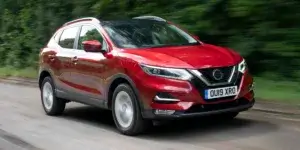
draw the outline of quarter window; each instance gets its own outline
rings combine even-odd
[[[61,32],[60,30],[59,32],[57,32],[53,38],[56,43],[59,41],[59,37]]]
[[[64,30],[61,36],[59,41],[59,45],[64,48],[67,48],[72,49],[74,45],[75,40],[79,27],[70,27],[72,28],[68,28]]]

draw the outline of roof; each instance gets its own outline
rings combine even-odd
[[[63,26],[69,25],[75,23],[85,21],[89,21],[93,22],[100,23],[100,20],[102,19],[98,19],[94,17],[82,17],[84,18],[79,18],[65,23]],[[135,17],[131,19],[139,19],[152,20],[166,22],[168,21],[160,17],[156,16],[137,16],[139,17]]]

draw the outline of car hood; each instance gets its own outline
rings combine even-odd
[[[235,65],[243,59],[239,54],[230,49],[212,45],[208,44],[201,45],[186,46],[168,47],[150,48],[136,49],[125,49],[120,52],[121,57],[127,57],[128,59],[132,59],[140,63],[150,65],[164,67],[179,68],[196,69],[212,67],[218,67]]]

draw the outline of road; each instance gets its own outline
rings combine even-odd
[[[46,116],[43,112],[39,97],[39,92],[37,88],[13,85],[0,83],[0,150],[89,150],[184,150],[182,149],[190,150],[300,150],[300,118],[291,118],[288,116],[278,115],[252,111],[245,112],[239,115],[237,119],[228,122],[216,121],[210,121],[204,118],[195,119],[169,123],[160,125],[153,128],[146,134],[136,137],[129,137],[121,135],[116,131],[110,112],[74,103],[69,103],[63,116],[57,117]]]

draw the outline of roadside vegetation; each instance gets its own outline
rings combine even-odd
[[[102,19],[130,18],[141,15],[155,15],[160,16],[180,25],[189,31],[199,36],[203,42],[229,47],[241,53],[246,59],[252,74],[256,77],[256,85],[257,97],[265,99],[275,100],[300,103],[300,67],[300,18],[300,1],[294,0],[274,0],[264,1],[242,0],[186,0],[182,1],[166,0],[124,0],[120,1],[114,0],[75,0],[71,1],[55,0],[0,0],[0,76],[9,76],[36,77],[37,59],[40,48],[44,46],[49,38],[55,30],[65,22],[76,18],[90,16],[97,16]]]
[[[23,68],[18,69],[10,67],[4,67],[0,68],[0,78],[11,77],[29,78],[37,78],[38,72],[39,71],[35,68]]]

